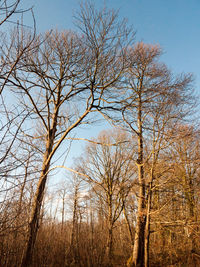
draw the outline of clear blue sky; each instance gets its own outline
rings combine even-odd
[[[109,0],[105,1],[101,0],[93,0],[97,7],[101,6],[105,3],[110,8],[119,9],[119,14],[121,18],[126,17],[136,32],[136,41],[143,41],[147,43],[160,44],[164,51],[162,59],[175,73],[185,72],[189,72],[193,73],[196,79],[196,92],[199,93],[200,75],[200,0]],[[79,7],[79,0],[22,0],[25,7],[34,5],[34,11],[37,27],[37,32],[43,32],[52,28],[63,29],[74,29],[73,22],[73,14]],[[97,134],[97,131],[101,128],[96,128],[96,131],[90,131],[89,136]],[[29,18],[25,16],[25,23],[30,23]],[[75,154],[72,152],[70,159]],[[76,149],[78,149],[78,145],[76,145]],[[69,159],[69,164],[72,162]]]
[[[136,41],[143,41],[149,43],[160,44],[165,53],[162,59],[170,68],[176,72],[192,72],[198,79],[199,84],[200,77],[199,72],[200,68],[200,0],[106,0],[93,0],[97,7],[102,5],[105,3],[110,8],[119,9],[119,16],[128,18],[128,23],[132,25],[137,32],[136,37]],[[64,29],[74,28],[73,23],[73,15],[79,6],[79,0],[23,0],[22,2],[26,4],[26,6],[34,6],[34,11],[37,24],[37,31],[42,32],[53,28]]]

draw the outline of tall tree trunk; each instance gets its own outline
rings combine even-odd
[[[147,194],[147,198],[146,215],[146,220],[145,231],[145,235],[144,260],[144,265],[145,267],[149,267],[149,250],[150,232],[150,222],[151,218],[150,211],[151,213],[152,195],[152,188],[154,180],[154,171],[156,162],[155,153],[155,137],[154,135],[153,144],[153,148],[152,153],[153,155],[152,160],[152,164],[151,168],[149,185]],[[158,157],[158,154],[157,155]]]
[[[74,195],[73,212],[72,225],[72,229],[70,245],[69,249],[66,251],[65,266],[69,266],[73,261],[76,264],[78,261],[78,255],[77,250],[78,250],[77,246],[78,224],[78,209],[77,211],[78,205],[78,186],[76,186],[75,189]]]
[[[129,260],[127,264],[128,266],[132,266],[143,267],[144,265],[144,248],[145,228],[146,220],[145,199],[145,182],[144,177],[143,146],[143,141],[142,120],[142,107],[141,90],[139,94],[138,113],[138,160],[137,158],[138,175],[139,189],[138,200],[137,221],[135,230],[135,234],[133,251],[132,256]]]
[[[58,88],[58,94],[57,101],[52,118],[52,122],[51,127],[49,124],[48,133],[46,136],[46,150],[43,157],[43,162],[42,169],[39,181],[37,185],[37,189],[34,198],[32,206],[31,214],[29,222],[28,234],[27,238],[27,242],[22,258],[21,267],[27,267],[31,266],[33,254],[33,252],[36,240],[38,230],[39,226],[39,221],[41,208],[44,195],[45,187],[49,170],[50,166],[50,163],[52,155],[53,147],[55,139],[57,128],[57,121],[59,109],[60,95],[60,88]]]
[[[126,208],[124,205],[123,210],[125,218],[129,233],[132,246],[134,246],[134,236],[131,226],[128,216],[127,211],[126,213]]]
[[[147,201],[147,208],[146,206],[147,210],[146,218],[145,233],[145,242],[144,246],[145,244],[144,253],[144,265],[145,267],[149,267],[149,247],[150,231],[150,223],[151,215],[150,217],[151,208],[152,192],[152,182],[151,180],[149,187],[149,189]]]
[[[107,246],[108,252],[109,266],[112,266],[113,249],[113,221],[112,204],[112,195],[108,195],[108,202],[109,208],[108,213],[109,211],[108,218],[108,242]]]
[[[28,230],[26,247],[25,248],[22,259],[21,266],[22,267],[27,267],[31,266],[34,247],[35,245],[37,234],[39,226],[39,222],[40,212],[44,195],[45,186],[46,184],[47,176],[50,166],[50,164],[49,157],[52,151],[54,137],[55,135],[55,131],[53,135],[47,139],[46,146],[46,151],[44,155],[42,169],[36,192],[34,198],[32,205],[31,215],[30,217]]]
[[[40,178],[39,185],[38,183],[37,189],[33,202],[32,211],[29,224],[28,235],[27,241],[26,248],[24,252],[22,261],[21,266],[22,267],[26,267],[31,266],[33,251],[36,239],[37,233],[39,226],[39,219],[40,211],[42,203],[44,192],[47,176],[47,174],[48,166],[45,166],[45,167],[42,171]]]
[[[145,227],[146,221],[145,202],[145,195],[144,190],[142,185],[140,185],[139,197],[138,204],[138,211],[137,222],[135,232],[134,244],[131,263],[131,264],[128,265],[131,266],[143,267],[144,263],[144,247]]]
[[[197,217],[196,219],[195,205],[194,188],[193,189],[192,176],[191,178],[189,174],[188,181],[189,179],[188,183],[187,190],[185,193],[187,204],[189,207],[189,219],[192,224],[190,237],[191,243],[191,251],[194,252],[196,251],[195,233],[196,223]],[[187,181],[184,182],[187,183]]]
[[[108,236],[108,254],[109,262],[109,266],[112,266],[112,262],[113,250],[113,230],[112,226],[109,227]]]

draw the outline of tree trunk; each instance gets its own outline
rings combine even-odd
[[[151,212],[152,194],[152,189],[154,178],[154,170],[156,162],[155,155],[155,145],[153,145],[153,151],[152,149],[153,154],[151,170],[150,175],[149,188],[148,186],[147,198],[146,215],[145,235],[144,260],[144,265],[145,267],[149,267],[149,249],[150,231],[150,223],[151,217],[150,212]],[[155,138],[154,139],[155,141]],[[153,142],[154,144],[154,141]]]
[[[145,204],[144,195],[144,191],[141,185],[140,191],[138,205],[138,212],[137,223],[135,231],[134,245],[133,250],[132,259],[129,266],[133,266],[142,267],[144,266],[144,242],[145,232],[146,216],[144,210]]]
[[[30,221],[29,223],[28,236],[26,248],[23,257],[21,267],[26,267],[31,266],[33,251],[36,239],[37,233],[39,226],[39,218],[40,212],[43,196],[45,186],[47,177],[47,175],[45,175],[46,171],[44,170],[43,170],[40,178],[40,182],[37,188],[37,189],[33,203],[32,211]]]
[[[32,211],[29,224],[28,235],[26,248],[23,257],[21,265],[21,267],[26,267],[31,266],[33,251],[36,239],[37,233],[39,226],[39,218],[42,202],[43,199],[45,186],[47,178],[47,172],[49,168],[48,164],[46,167],[45,165],[42,171],[35,195],[33,202]],[[44,162],[46,161],[44,158]]]
[[[195,205],[194,188],[193,189],[192,179],[193,178],[189,177],[188,187],[188,191],[186,192],[185,193],[187,203],[189,207],[189,219],[192,224],[190,236],[191,244],[191,250],[192,252],[196,252],[195,232],[198,229],[194,229],[196,228],[196,223],[197,217],[196,219]]]
[[[145,267],[149,267],[149,247],[150,231],[150,218],[151,220],[150,214],[151,208],[152,192],[152,182],[150,182],[148,195],[147,204],[147,212],[146,217],[145,234],[145,241],[144,256],[144,260],[145,264],[144,265]]]
[[[129,260],[127,264],[127,265],[131,267],[132,266],[143,267],[144,265],[144,249],[145,227],[146,221],[145,200],[145,187],[143,159],[143,141],[142,120],[142,107],[141,90],[139,94],[138,113],[138,157],[137,161],[138,171],[138,176],[139,188],[138,201],[137,222],[135,230],[135,234],[133,251],[132,256]]]
[[[109,266],[112,266],[112,262],[113,250],[113,231],[112,226],[109,227],[108,242],[108,252]]]
[[[109,211],[108,218],[108,242],[107,246],[108,252],[109,266],[112,266],[113,249],[113,221],[112,204],[112,194],[108,196],[108,202],[109,208],[108,213]]]
[[[130,222],[126,211],[126,208],[125,205],[123,209],[125,218],[129,233],[132,246],[134,246],[134,238],[133,231],[132,231]]]
[[[69,266],[72,262],[76,264],[78,263],[78,246],[77,241],[78,243],[78,236],[77,238],[78,232],[78,209],[77,211],[78,205],[78,186],[76,186],[75,189],[74,196],[73,211],[72,228],[71,239],[69,249],[66,251],[65,266]]]
[[[39,222],[40,212],[44,195],[44,192],[48,173],[50,165],[49,156],[52,150],[53,144],[53,138],[49,138],[47,141],[46,146],[46,151],[44,155],[42,169],[36,192],[34,198],[32,206],[31,216],[30,216],[26,247],[23,254],[21,265],[21,267],[27,267],[31,266],[34,247],[35,245],[37,234],[39,226]]]

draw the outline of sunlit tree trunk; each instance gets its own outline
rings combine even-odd
[[[149,189],[147,199],[147,203],[146,210],[147,208],[146,215],[146,219],[145,232],[145,236],[144,253],[144,265],[145,267],[149,267],[149,248],[150,232],[150,224],[151,218],[150,214],[151,210],[152,194],[152,180],[149,185]]]
[[[23,256],[22,260],[21,267],[26,267],[31,266],[32,258],[38,230],[39,226],[39,217],[42,204],[47,177],[50,165],[49,157],[52,151],[54,139],[56,131],[56,121],[55,121],[53,129],[50,132],[48,139],[46,143],[46,151],[44,155],[42,169],[36,192],[33,200],[31,213],[29,223],[27,238],[27,242]]]
[[[138,198],[137,222],[135,230],[135,234],[133,251],[132,258],[132,265],[135,264],[135,266],[140,266],[142,267],[144,263],[144,248],[145,226],[146,221],[145,200],[145,181],[144,176],[143,147],[143,143],[142,122],[142,107],[141,90],[139,94],[138,115],[138,157],[137,161],[138,173],[139,191]],[[141,87],[142,85],[142,80],[141,82]]]

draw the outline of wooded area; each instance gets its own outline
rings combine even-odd
[[[193,75],[182,73],[176,76],[161,60],[162,50],[159,46],[135,41],[135,33],[125,20],[120,21],[117,11],[105,9],[98,10],[90,3],[82,3],[76,16],[77,32],[69,30],[64,31],[52,30],[42,34],[36,34],[34,16],[31,10],[19,9],[20,0],[14,1],[0,1],[1,20],[0,28],[14,15],[18,16],[29,11],[33,18],[33,32],[17,22],[14,30],[8,34],[1,32],[0,58],[0,152],[0,266],[12,267],[43,266],[95,266],[115,267],[120,266],[137,267],[162,266],[200,266],[200,135],[198,117],[195,113],[198,109],[198,100],[193,87]],[[67,156],[74,138],[74,133],[81,127],[95,127],[98,120],[111,122],[112,129],[102,131],[97,138],[90,140],[85,139],[86,145],[82,155],[76,158],[73,166],[67,166],[59,158]],[[55,170],[66,169],[66,179],[53,188],[48,188],[48,178],[55,181],[57,177]]]

